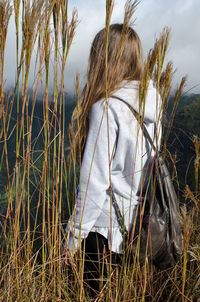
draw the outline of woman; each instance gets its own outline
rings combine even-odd
[[[106,274],[106,267],[99,264],[103,258],[111,254],[113,264],[121,261],[120,257],[123,253],[123,239],[112,202],[111,193],[111,188],[115,195],[121,212],[124,216],[125,229],[130,230],[134,220],[136,208],[141,197],[141,188],[146,186],[148,173],[154,153],[144,136],[137,120],[133,115],[130,109],[120,99],[126,102],[144,118],[144,122],[151,137],[154,141],[154,133],[155,125],[159,126],[158,121],[161,105],[160,97],[150,80],[146,93],[145,102],[140,105],[140,82],[142,78],[143,65],[142,60],[142,49],[140,40],[136,32],[130,27],[120,24],[112,24],[109,29],[107,73],[105,66],[106,47],[105,28],[99,32],[92,43],[87,72],[87,81],[80,100],[79,108],[75,109],[72,118],[72,124],[78,124],[77,128],[72,139],[73,146],[71,154],[71,158],[78,154],[82,155],[81,173],[80,182],[77,194],[77,202],[73,214],[68,223],[68,249],[73,252],[82,246],[86,255],[85,278],[94,279],[88,284],[94,289],[98,289],[99,283],[95,280]],[[157,133],[157,145],[160,145],[160,133]]]

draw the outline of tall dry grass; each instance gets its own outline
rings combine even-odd
[[[93,300],[83,283],[84,254],[76,254],[70,268],[64,266],[62,260],[61,249],[65,236],[64,224],[62,220],[63,200],[66,200],[65,206],[70,214],[71,204],[75,198],[75,187],[79,180],[76,172],[79,165],[74,158],[73,163],[67,163],[66,153],[65,88],[65,76],[64,72],[68,56],[78,22],[76,9],[69,19],[68,0],[59,0],[15,1],[2,0],[0,4],[1,65],[0,120],[1,124],[0,137],[3,147],[0,162],[0,174],[5,161],[7,178],[6,187],[7,210],[1,219],[0,270],[0,301],[88,301]],[[184,229],[184,251],[179,263],[174,268],[164,271],[159,271],[150,263],[140,264],[136,257],[134,264],[130,266],[125,256],[121,271],[117,269],[114,275],[111,270],[107,280],[101,291],[95,299],[97,301],[197,301],[200,297],[200,249],[199,208],[200,204],[199,195],[199,159],[200,143],[198,137],[194,137],[195,157],[195,193],[187,186],[185,190],[185,199],[190,201],[191,207],[182,206],[182,217]],[[174,71],[171,62],[165,64],[165,58],[169,42],[170,32],[166,27],[156,41],[146,60],[140,94],[141,102],[145,103],[145,98],[148,81],[151,77],[163,100],[162,108],[165,113],[171,90]],[[16,29],[16,45],[17,75],[16,86],[9,97],[4,92],[4,82],[3,73],[4,69],[5,47],[8,26],[13,6]],[[39,134],[44,138],[43,150],[38,154],[34,149],[32,138],[34,111],[40,83],[42,87],[43,117],[44,123]],[[15,163],[14,170],[10,172],[7,147],[10,130],[10,119],[16,94],[17,100]],[[185,82],[183,78],[175,93],[174,106],[170,121],[163,123],[167,128],[165,137],[163,141],[163,149],[167,157],[167,139],[171,129],[176,110]],[[31,60],[34,60],[33,53],[34,48],[37,54],[38,67],[35,71],[35,82],[33,92],[33,100],[30,108],[30,95],[28,89]],[[109,26],[115,2],[106,0],[106,28],[107,52],[108,45]],[[131,19],[138,2],[127,1],[125,9],[124,23],[129,23]],[[30,191],[33,173],[37,174],[34,185],[37,190],[34,213],[31,209],[32,197]],[[53,101],[49,95],[50,65],[53,60],[54,71],[53,76],[54,80]],[[77,75],[76,83],[77,109],[79,105],[79,78]],[[35,251],[35,242],[40,238],[40,244]],[[20,31],[22,32],[21,49],[19,44]],[[74,188],[70,187],[70,182],[74,182]],[[20,90],[22,94],[22,102],[20,102]],[[108,52],[105,64],[107,67]],[[20,18],[20,8],[23,14]],[[111,268],[111,262],[106,265]]]

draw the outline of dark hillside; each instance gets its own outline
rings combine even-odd
[[[188,183],[193,189],[193,183],[191,180],[194,176],[194,164],[195,154],[193,140],[194,135],[198,135],[200,138],[200,96],[192,94],[193,95],[183,96],[180,100],[174,120],[171,132],[167,141],[167,147],[172,155],[177,155],[177,167],[178,175],[182,190]],[[35,161],[44,148],[44,137],[42,129],[44,124],[43,108],[43,104],[41,100],[38,100],[35,105],[32,132],[32,160]],[[7,146],[8,150],[9,173],[12,175],[16,158],[16,110],[16,100],[13,107],[8,136],[9,138]],[[68,138],[67,134],[72,112],[75,105],[74,97],[68,95],[66,96],[65,115],[65,146],[68,147]],[[5,161],[3,160],[0,172],[1,179],[0,184],[0,208],[6,206],[5,199],[7,177]],[[170,120],[170,116],[173,106],[173,97],[171,97],[167,111],[168,120]],[[42,161],[42,154],[41,156],[41,160],[36,161],[38,170],[40,170]],[[4,143],[0,141],[0,155],[2,155]],[[32,103],[30,100],[29,107],[29,116],[31,115]],[[37,173],[33,170],[34,180],[36,180]],[[51,119],[52,109],[49,112],[49,119]],[[32,188],[32,194],[34,190],[34,185]],[[52,140],[53,138],[53,130],[52,132]],[[20,107],[21,105],[21,99],[20,101]],[[54,105],[50,105],[50,107]]]
[[[197,97],[194,101],[180,109],[177,113],[175,121],[175,125],[185,130],[185,132],[191,135],[196,135],[200,136],[200,97]]]
[[[177,159],[177,166],[178,178],[182,192],[186,184],[189,184],[192,189],[194,189],[194,185],[192,180],[194,176],[194,170],[195,150],[193,142],[194,136],[196,135],[200,137],[200,95],[189,95],[181,98],[178,107],[177,112],[175,116],[173,125],[167,143],[168,149],[173,157],[176,153]],[[43,108],[43,104],[41,100],[37,101],[35,106],[32,133],[32,161],[36,163],[38,170],[41,170],[42,156],[41,154],[40,160],[36,161],[37,158],[44,149],[44,138],[42,129],[44,124]],[[8,135],[9,140],[7,145],[8,151],[9,172],[11,176],[15,165],[16,155],[16,101],[15,101],[12,113]],[[0,174],[1,178],[0,185],[0,208],[6,207],[6,191],[7,175],[5,161],[2,161],[2,164]],[[65,121],[66,125],[65,130],[65,146],[68,147],[68,138],[67,133],[68,127],[75,104],[73,96],[66,96],[65,115]],[[167,111],[168,119],[170,119],[170,113],[173,107],[173,98],[170,98],[168,109]],[[0,141],[0,156],[3,153],[4,143]],[[32,103],[30,100],[29,109],[29,116],[31,115]],[[37,175],[36,171],[33,171],[34,182],[36,181]],[[34,192],[35,186],[33,185],[31,191]],[[49,114],[51,119],[51,109]],[[41,177],[38,174],[38,179]],[[52,135],[53,137],[53,130]]]
[[[197,135],[200,139],[200,96],[196,96],[193,100],[191,95],[183,100],[183,104],[185,99],[185,105],[180,106],[175,116],[173,126],[168,141],[168,148],[173,155],[176,154],[177,156],[177,169],[180,187],[182,194],[185,187],[185,185],[189,185],[192,190],[194,190],[194,164],[196,157],[195,152],[194,139]]]
[[[43,104],[41,100],[37,100],[34,111],[33,122],[31,137],[31,163],[34,163],[34,168],[30,169],[32,180],[32,185],[30,188],[30,193],[33,194],[37,185],[35,182],[39,179],[42,162],[43,159],[44,141],[43,127],[44,125]],[[17,101],[15,100],[11,116],[8,133],[7,148],[9,168],[9,174],[11,178],[15,166],[16,158],[16,127],[17,105]],[[6,207],[6,196],[7,176],[6,165],[4,154],[4,143],[3,139],[0,143],[0,158],[1,162],[0,169],[0,211]],[[70,96],[66,96],[65,115],[65,145],[67,148],[68,142],[68,137],[67,133],[69,124],[74,106],[74,97]],[[30,119],[32,108],[32,100],[29,101],[28,115]],[[49,121],[52,117],[53,107],[53,102],[50,106],[49,115]],[[50,134],[53,140],[54,133],[53,127]],[[26,122],[24,125],[24,133],[28,132],[26,131]],[[20,156],[21,166],[22,167],[23,160]],[[21,98],[19,102],[19,106],[21,109]],[[2,126],[2,120],[1,118],[0,129]],[[20,154],[22,154],[22,142]],[[27,119],[27,115],[25,115],[25,122]],[[26,145],[26,134],[25,136],[25,147]],[[21,118],[19,114],[19,122]]]
[[[184,95],[184,93],[180,98],[180,99],[177,106],[177,113],[183,108],[186,106],[190,105],[191,103],[199,97],[200,97],[200,95],[198,94],[192,94],[186,95],[188,94]],[[168,109],[167,107],[167,112],[168,114],[172,111],[174,103],[174,95],[172,95],[169,100]]]

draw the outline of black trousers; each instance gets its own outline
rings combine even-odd
[[[98,293],[101,288],[105,283],[109,272],[111,262],[111,268],[112,270],[116,270],[117,265],[120,270],[120,265],[122,262],[122,255],[112,252],[111,254],[108,248],[108,241],[105,237],[100,234],[96,232],[90,232],[88,236],[82,243],[82,247],[83,253],[85,252],[84,276],[84,282],[86,287],[88,288],[92,295]]]

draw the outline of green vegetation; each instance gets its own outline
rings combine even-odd
[[[191,102],[182,108],[177,112],[175,123],[176,127],[180,127],[185,130],[185,132],[191,135],[196,135],[200,136],[200,114],[199,116],[200,110],[200,96],[196,96]]]
[[[1,69],[0,98],[0,301],[93,301],[83,283],[83,274],[84,256],[80,253],[75,254],[73,262],[67,268],[63,263],[61,251],[66,235],[64,229],[75,200],[75,189],[78,181],[76,161],[67,162],[68,149],[71,145],[68,130],[69,120],[75,103],[65,93],[64,73],[66,62],[77,24],[77,14],[75,10],[69,20],[68,1],[62,0],[13,1],[16,29],[17,79],[15,88],[8,96],[4,90],[4,80],[3,76],[6,34],[12,12],[9,0],[2,0],[0,4],[0,65]],[[149,78],[152,78],[163,99],[164,115],[166,119],[163,140],[163,151],[171,169],[173,178],[180,193],[184,238],[184,251],[179,263],[174,268],[164,271],[159,271],[150,263],[139,264],[138,258],[132,266],[124,258],[121,275],[118,270],[111,274],[95,301],[183,301],[197,301],[200,297],[200,246],[199,211],[200,201],[199,188],[200,120],[200,97],[195,95],[187,96],[180,100],[185,82],[184,77],[174,95],[170,98],[173,67],[171,63],[164,65],[165,56],[169,41],[169,30],[164,29],[147,58],[145,64],[141,100],[145,102],[145,91]],[[35,72],[35,81],[31,95],[28,90],[28,83],[33,46],[37,53],[36,59],[39,67]],[[106,35],[108,35],[110,19],[115,1],[106,0]],[[54,69],[54,84],[53,95],[49,97],[49,66],[52,61]],[[130,20],[137,2],[126,1],[125,20]],[[75,102],[79,103],[79,84],[77,79]],[[20,26],[22,24],[22,49],[19,48]],[[43,88],[42,95],[38,96],[39,82]],[[22,8],[22,17],[18,14]]]
[[[186,97],[180,98],[178,109],[175,116],[171,131],[169,136],[167,145],[169,150],[176,158],[176,166],[178,178],[179,187],[180,195],[181,200],[184,200],[184,191],[187,184],[193,190],[195,190],[195,184],[194,180],[195,170],[195,162],[196,158],[195,153],[195,144],[196,140],[200,137],[200,95],[189,95]],[[170,106],[169,105],[168,112],[169,117],[171,111],[169,110]],[[198,181],[199,184],[199,178]]]

